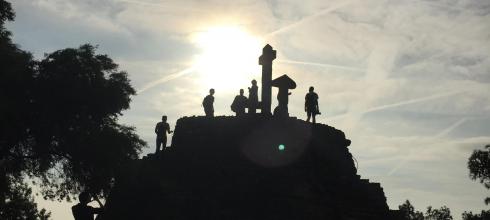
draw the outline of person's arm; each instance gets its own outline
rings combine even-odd
[[[155,127],[155,134],[158,134],[158,122]]]
[[[167,130],[168,134],[171,134],[173,132],[170,128],[169,124],[167,124]]]

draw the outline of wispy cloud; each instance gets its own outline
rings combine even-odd
[[[336,2],[330,7],[329,7],[311,15],[309,15],[293,23],[287,25],[269,33],[263,37],[267,39],[273,37],[278,34],[289,31],[293,29],[310,21],[317,19],[322,16],[340,8],[345,7],[355,1],[353,0],[348,0],[344,1]]]
[[[383,105],[369,108],[359,112],[358,112],[354,114],[364,114],[372,112],[379,111],[391,108],[399,107],[401,106],[413,104],[434,100],[436,99],[448,97],[460,94],[465,92],[467,90],[462,90],[460,91],[456,91],[438,94],[407,100],[390,104]],[[351,115],[355,113],[350,113],[349,112],[329,117],[329,120],[338,120],[343,118],[353,116]]]
[[[137,93],[140,94],[146,91],[147,90],[152,88],[163,83],[165,83],[172,80],[183,76],[187,74],[191,73],[196,70],[195,69],[194,67],[190,67],[185,69],[165,76],[161,78],[144,85],[139,89],[138,89]]]
[[[465,163],[469,151],[490,140],[485,134],[489,128],[487,116],[490,112],[490,78],[488,72],[490,65],[490,3],[486,0],[432,1],[419,0],[415,1],[381,0],[365,1],[347,0],[279,1],[240,0],[229,2],[188,0],[184,1],[138,0],[71,1],[53,0],[18,0],[12,2],[17,14],[16,22],[9,24],[16,43],[38,55],[66,47],[74,47],[87,42],[100,45],[100,51],[114,58],[123,70],[127,70],[138,91],[138,96],[133,97],[132,107],[121,120],[135,126],[148,143],[153,143],[153,119],[157,120],[161,114],[168,114],[171,124],[184,115],[201,113],[200,99],[207,91],[197,87],[202,83],[193,74],[196,69],[190,63],[197,50],[188,37],[191,33],[216,24],[237,24],[266,39],[279,53],[274,65],[274,73],[289,73],[297,81],[298,87],[290,97],[290,114],[299,117],[305,115],[302,108],[307,86],[314,85],[320,96],[321,120],[344,131],[353,144],[349,148],[359,161],[361,175],[367,178],[374,177],[381,182],[392,208],[396,208],[397,202],[409,199],[417,204],[436,204],[445,200],[452,210],[474,210],[484,207],[480,193],[467,178]],[[233,97],[219,90],[214,108],[221,114],[230,114],[229,105]],[[460,203],[451,195],[463,188],[473,189],[465,192],[467,201]],[[442,181],[431,173],[444,173],[446,183],[436,190],[427,187]],[[68,209],[59,219],[70,218]]]
[[[204,13],[208,13],[210,11],[200,9],[195,7],[185,6],[177,4],[171,4],[167,2],[156,2],[158,3],[146,1],[126,0],[116,0],[114,1],[144,6],[147,7],[156,7],[169,10],[177,10],[181,11],[183,10],[187,11]]]
[[[436,143],[442,142],[442,138],[451,132],[462,124],[467,121],[467,118],[462,118],[450,126],[446,128],[438,133],[432,138],[429,138],[431,139],[425,141],[426,143],[422,143],[418,146],[414,148],[410,151],[410,153],[405,156],[389,171],[387,175],[390,176],[394,174],[409,161],[414,158],[415,155],[423,155]]]
[[[292,64],[305,65],[315,66],[331,68],[336,68],[350,71],[361,72],[365,72],[365,70],[364,69],[347,66],[332,64],[324,63],[306,62],[302,61],[298,61],[283,59],[278,59],[280,60],[275,60],[275,62],[282,63]]]

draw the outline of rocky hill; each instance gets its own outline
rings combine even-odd
[[[243,117],[185,117],[178,120],[171,145],[161,155],[152,155],[132,163],[119,175],[114,189],[106,204],[106,213],[98,219],[245,219],[249,220],[274,219],[368,219],[396,219],[397,212],[389,210],[383,190],[379,183],[371,183],[357,175],[352,156],[348,149],[350,142],[341,131],[323,124],[313,124],[292,118],[275,118],[256,115]]]

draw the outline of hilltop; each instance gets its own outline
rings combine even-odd
[[[171,146],[163,153],[135,161],[123,171],[117,180],[113,191],[106,204],[107,212],[101,219],[305,219],[392,219],[395,212],[389,210],[383,190],[379,183],[371,183],[357,175],[352,156],[349,151],[350,140],[346,139],[343,132],[327,125],[319,124],[312,124],[292,118],[277,119],[270,117],[254,116],[240,117],[185,117],[178,120]]]

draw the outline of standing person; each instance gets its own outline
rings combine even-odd
[[[209,91],[209,95],[206,96],[203,100],[202,105],[204,108],[205,113],[207,117],[213,117],[214,115],[214,109],[213,105],[214,101],[214,96],[215,90],[214,89],[210,89]]]
[[[248,113],[255,114],[259,104],[258,97],[258,89],[257,82],[255,79],[251,81],[252,85],[253,86],[248,88],[249,92],[248,103],[248,109],[249,107]]]
[[[307,114],[307,119],[308,123],[310,121],[310,117],[312,117],[313,123],[317,123],[316,122],[315,118],[316,114],[320,114],[318,104],[318,95],[314,92],[314,88],[312,85],[309,89],[309,93],[306,94],[305,99],[305,110]]]
[[[91,198],[90,194],[87,192],[83,192],[79,194],[79,203],[76,205],[72,206],[72,213],[74,217],[75,220],[93,220],[95,214],[101,214],[102,212],[102,208],[96,208],[86,205],[90,202]]]
[[[155,128],[155,132],[157,136],[156,139],[156,153],[155,151],[156,155],[160,150],[161,145],[163,145],[162,151],[164,149],[165,149],[167,141],[167,133],[169,134],[173,132],[173,131],[170,130],[170,127],[168,123],[167,122],[167,116],[162,116],[162,121],[157,123]]]
[[[240,94],[236,96],[231,106],[232,112],[233,110],[236,114],[236,116],[241,116],[245,114],[245,109],[247,105],[247,98],[242,94],[244,94],[244,90],[242,89],[239,90]]]

